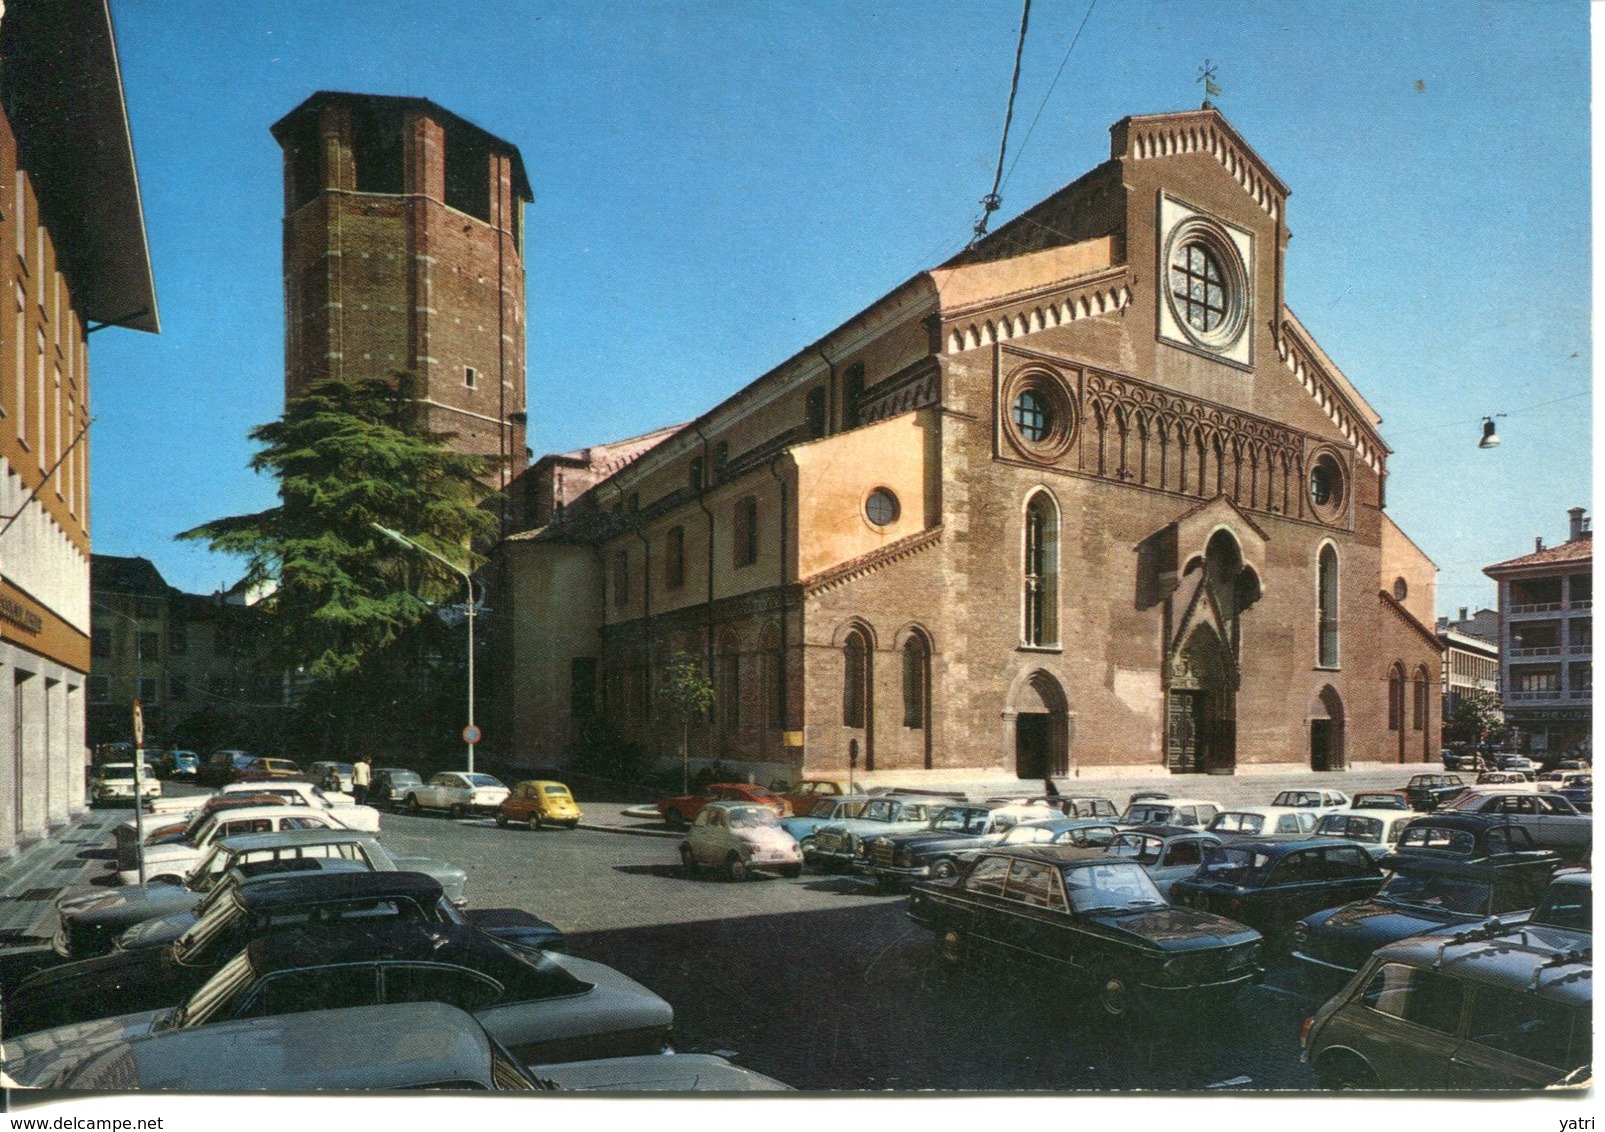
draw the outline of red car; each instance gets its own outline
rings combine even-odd
[[[660,799],[655,806],[670,828],[682,828],[694,821],[704,806],[713,801],[743,801],[768,805],[780,817],[791,816],[791,805],[783,798],[763,786],[743,783],[711,783],[698,794]]]

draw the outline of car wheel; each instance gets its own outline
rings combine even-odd
[[[886,894],[895,893],[898,888],[897,879],[891,875],[877,873],[875,879],[877,892]]]
[[[1352,1055],[1332,1054],[1322,1059],[1315,1067],[1315,1073],[1319,1086],[1325,1089],[1341,1091],[1364,1091],[1375,1090],[1380,1087],[1374,1071],[1362,1061]]]
[[[957,872],[957,863],[950,859],[939,859],[930,866],[930,878],[941,880],[949,879],[955,876]]]
[[[812,857],[816,839],[812,836],[806,836],[799,841],[799,847],[803,855],[805,863]]]
[[[571,831],[577,829],[579,823],[579,819],[570,819],[566,824],[566,828]]]
[[[1094,975],[1094,986],[1099,1004],[1110,1017],[1122,1017],[1131,1013],[1135,1007],[1136,991],[1128,977],[1105,968]]]
[[[728,879],[732,881],[745,881],[749,875],[748,866],[738,853],[732,852],[727,858],[725,869]]]
[[[781,873],[784,877],[793,879],[798,878],[802,875],[803,868],[801,864],[782,867]]]
[[[538,830],[542,828],[541,819],[539,814],[531,813],[527,821],[528,828],[532,831]]]
[[[416,815],[420,809],[420,804],[415,794],[409,794],[406,798],[406,806],[409,812]]]
[[[688,875],[693,878],[697,876],[696,861],[694,855],[689,845],[683,844],[680,847],[680,855],[682,863]]]
[[[677,830],[684,829],[688,823],[684,814],[679,809],[671,808],[664,816],[665,823],[670,829]]]
[[[497,827],[505,829],[508,824],[508,820],[504,813],[498,812],[495,819]]]
[[[449,813],[452,818],[459,819],[466,817],[466,807],[459,803],[453,804],[449,807]]]
[[[957,929],[950,928],[943,931],[937,939],[937,955],[949,967],[958,967],[966,960],[968,948],[966,937]]]

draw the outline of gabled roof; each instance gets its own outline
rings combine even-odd
[[[1483,573],[1493,576],[1496,571],[1514,570],[1526,567],[1565,563],[1579,563],[1591,560],[1592,539],[1591,532],[1559,545],[1545,548],[1530,554],[1485,567]]]
[[[166,597],[175,592],[166,582],[152,561],[143,557],[127,557],[93,554],[91,558],[91,591]]]

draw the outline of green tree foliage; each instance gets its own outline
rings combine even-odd
[[[714,705],[715,697],[713,686],[704,669],[701,659],[687,652],[679,651],[672,655],[665,667],[662,682],[659,687],[659,696],[680,725],[680,751],[682,758],[682,790],[689,793],[688,746],[688,733],[691,722],[704,718]]]
[[[1496,737],[1506,730],[1501,700],[1497,694],[1487,690],[1472,688],[1461,692],[1443,727],[1445,742],[1460,742],[1475,745],[1479,744],[1486,738]]]
[[[247,557],[246,583],[273,587],[263,606],[274,615],[278,660],[316,679],[352,676],[369,655],[384,649],[427,615],[431,603],[461,597],[461,580],[424,556],[391,542],[372,527],[376,523],[395,529],[467,567],[478,564],[469,548],[496,535],[496,516],[480,507],[489,494],[479,481],[487,472],[487,460],[454,451],[422,424],[412,396],[413,378],[399,373],[393,380],[321,381],[287,404],[283,418],[254,428],[249,437],[263,446],[250,462],[253,470],[272,474],[279,482],[280,505],[260,513],[217,519],[181,533],[177,538],[206,541],[212,550]]]

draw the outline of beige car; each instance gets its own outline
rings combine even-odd
[[[776,871],[787,877],[800,877],[803,864],[802,851],[797,841],[781,827],[780,820],[768,806],[750,802],[717,801],[704,806],[680,847],[680,855],[688,874],[695,876],[700,865],[722,870],[730,880],[745,880],[753,870]]]

